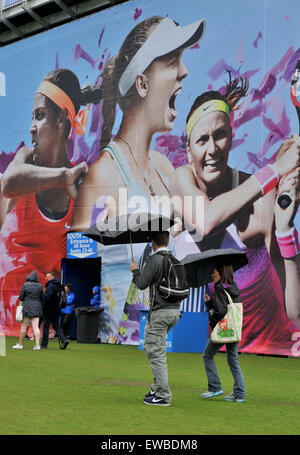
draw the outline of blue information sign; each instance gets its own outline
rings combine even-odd
[[[94,240],[84,236],[82,232],[67,233],[67,257],[70,258],[93,258],[97,257],[97,242]]]

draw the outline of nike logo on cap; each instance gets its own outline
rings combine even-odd
[[[213,105],[210,105],[204,108],[203,107],[203,111],[205,111]]]

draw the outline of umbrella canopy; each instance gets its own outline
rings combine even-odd
[[[222,263],[231,264],[234,272],[248,264],[248,260],[245,252],[233,249],[211,249],[206,251],[187,255],[180,261],[185,266],[188,282],[190,287],[198,287],[212,282],[211,274],[213,273],[214,265],[216,263]]]
[[[147,212],[137,212],[119,216],[119,217],[112,218],[104,222],[97,223],[90,227],[84,234],[84,235],[97,241],[105,245],[111,245],[133,243],[145,243],[151,241],[151,232],[167,231],[176,221],[160,214],[156,214]]]

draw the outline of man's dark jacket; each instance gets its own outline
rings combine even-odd
[[[54,279],[48,281],[45,286],[46,287],[45,294],[45,302],[43,310],[44,314],[52,315],[54,314],[58,314],[60,310],[59,310],[58,306],[59,302],[57,298],[57,292],[60,285],[60,281],[58,279],[54,278]]]
[[[160,296],[158,292],[155,288],[155,284],[159,284],[162,278],[163,274],[163,264],[164,256],[161,254],[155,253],[149,257],[142,270],[138,269],[133,271],[133,280],[137,287],[142,290],[150,286],[150,302],[154,301],[153,304],[152,311],[161,308],[174,308],[176,309],[180,307],[180,300],[176,303],[172,303],[168,302]],[[161,250],[162,252],[167,250]]]

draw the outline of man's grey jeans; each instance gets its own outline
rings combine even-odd
[[[176,309],[158,309],[151,312],[150,322],[148,317],[145,329],[144,340],[144,349],[151,366],[154,378],[151,388],[155,393],[157,397],[161,398],[170,403],[172,398],[172,395],[168,383],[168,373],[166,349],[166,338],[167,334],[176,324],[180,316],[180,308]]]

